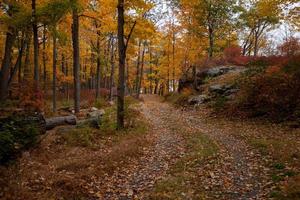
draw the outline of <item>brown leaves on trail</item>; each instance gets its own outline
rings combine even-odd
[[[145,101],[141,108],[143,115],[150,124],[148,134],[129,133],[122,135],[97,136],[95,140],[97,145],[82,147],[66,145],[61,135],[68,134],[67,130],[62,133],[51,131],[43,141],[38,148],[24,154],[15,167],[1,168],[1,198],[16,199],[38,199],[61,198],[70,199],[74,198],[99,199],[206,199],[267,199],[280,188],[285,195],[290,196],[297,194],[298,178],[296,174],[299,169],[297,162],[297,140],[292,143],[293,134],[285,137],[286,146],[277,141],[286,131],[275,131],[276,125],[272,126],[272,134],[267,134],[263,126],[258,124],[250,125],[245,122],[240,122],[211,117],[207,109],[196,111],[183,111],[174,108],[154,97],[145,97]],[[288,156],[293,156],[292,162],[278,154],[283,160],[276,160],[276,149],[287,150],[290,146],[295,147]],[[272,135],[274,140],[269,140]]]

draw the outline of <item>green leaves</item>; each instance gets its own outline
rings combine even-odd
[[[65,15],[70,11],[72,6],[68,0],[54,0],[52,1],[51,1],[47,4],[39,9],[38,10],[38,15],[39,21],[43,23],[43,24],[52,25],[53,25],[59,22],[62,18]]]
[[[9,4],[5,4],[2,9],[4,10],[5,15],[1,16],[0,19],[0,23],[2,23],[6,25],[6,26],[10,26],[16,29],[22,29],[28,27],[31,23],[31,11],[25,7],[21,4],[17,2],[10,2]]]

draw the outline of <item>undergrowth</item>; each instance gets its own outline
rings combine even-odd
[[[141,114],[138,110],[138,106],[139,101],[131,97],[126,97],[125,102],[125,128],[122,130],[117,130],[116,121],[117,108],[114,106],[106,107],[104,116],[102,116],[99,129],[91,128],[85,125],[84,126],[80,126],[67,132],[67,133],[63,134],[63,138],[67,144],[72,146],[91,147],[95,147],[99,141],[98,139],[102,137],[112,137],[112,140],[117,141],[121,140],[129,135],[136,136],[146,133],[148,124],[146,123]]]
[[[174,92],[176,93],[168,93],[168,94],[164,96],[165,101],[169,102],[177,107],[179,107],[186,106],[189,98],[193,93],[191,90],[187,89],[183,90],[182,92],[178,93]]]
[[[38,137],[42,132],[40,121],[38,116],[17,115],[13,115],[9,117],[0,120],[0,164],[5,163],[15,157],[19,153],[23,150],[34,145],[37,141]]]

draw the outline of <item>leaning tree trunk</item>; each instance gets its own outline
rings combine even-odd
[[[117,128],[119,129],[123,129],[124,127],[124,106],[125,86],[125,69],[126,51],[124,39],[124,22],[125,24],[124,17],[124,0],[118,0],[118,7],[117,5],[118,11],[118,43],[119,49],[118,47],[119,57],[119,72],[118,89],[118,93],[117,114]]]
[[[12,55],[11,55],[14,42],[16,37],[15,32],[15,30],[11,27],[9,27],[9,29],[6,35],[5,50],[2,65],[0,75],[0,101],[2,101],[6,99],[8,94],[8,89],[9,73],[11,58]]]
[[[74,80],[74,103],[75,113],[79,113],[80,111],[80,59],[79,40],[79,17],[77,8],[74,8],[73,11],[72,18],[73,22],[72,26],[73,54],[73,60]]]
[[[8,81],[8,87],[9,87],[14,78],[14,77],[18,70],[19,72],[19,74],[18,79],[20,84],[21,76],[21,71],[20,73],[22,63],[22,59],[25,45],[26,45],[26,41],[23,36],[22,38],[21,41],[21,46],[19,48],[18,56],[15,64],[11,73],[10,77]]]

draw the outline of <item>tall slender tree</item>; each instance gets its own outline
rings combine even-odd
[[[111,37],[112,37],[111,42],[111,53],[110,62],[111,66],[110,79],[110,95],[109,97],[111,102],[113,99],[113,93],[114,81],[115,65],[114,57],[115,51],[115,46],[114,48],[115,42],[113,34]]]
[[[34,75],[35,85],[38,89],[39,85],[39,47],[38,30],[37,20],[36,9],[36,0],[32,0],[32,19],[33,35],[34,53]]]
[[[57,76],[56,78],[57,72],[57,43],[56,32],[54,29],[53,38],[53,88],[52,86],[53,92],[52,96],[53,100],[53,111],[55,114],[56,110],[56,94],[57,80]]]
[[[117,97],[118,95],[117,112],[117,129],[123,129],[124,127],[124,106],[125,86],[125,70],[126,50],[124,38],[124,26],[125,22],[124,17],[124,0],[118,0],[118,6],[117,4],[118,14],[118,44],[119,50],[118,48],[119,56],[119,73],[118,88],[118,92]]]
[[[74,103],[75,113],[79,113],[80,111],[80,88],[81,90],[80,81],[80,57],[79,38],[79,18],[78,9],[77,0],[72,0],[73,4],[72,17],[72,34],[73,54],[73,60],[74,80]]]

